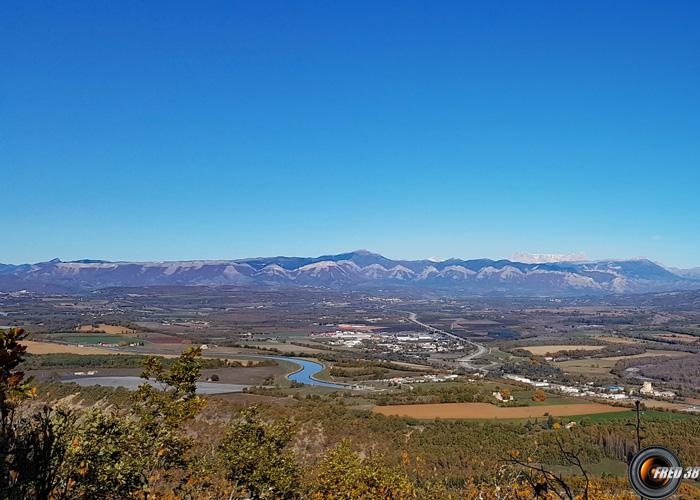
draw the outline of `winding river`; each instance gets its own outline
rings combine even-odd
[[[347,385],[323,381],[313,377],[326,367],[321,363],[301,358],[278,356],[259,356],[264,358],[290,362],[299,366],[299,369],[286,376],[289,380],[303,384],[324,387],[339,389],[348,389],[351,388]]]
[[[300,358],[280,356],[261,356],[249,355],[245,357],[254,357],[284,361],[295,365],[299,368],[286,376],[289,380],[303,384],[336,389],[350,389],[351,386],[323,381],[313,377],[326,367],[321,363]],[[130,390],[136,390],[145,380],[135,376],[100,376],[98,377],[81,377],[66,379],[65,382],[73,382],[83,386],[100,385],[112,387],[124,387]],[[197,382],[197,394],[216,394],[236,392],[240,392],[248,385],[201,382]],[[160,387],[155,381],[145,381],[152,385]]]

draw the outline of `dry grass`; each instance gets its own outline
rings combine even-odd
[[[545,417],[545,413],[554,416],[569,416],[628,411],[628,408],[616,407],[599,403],[590,403],[551,405],[520,407],[499,407],[486,403],[444,403],[440,404],[425,404],[376,406],[371,410],[376,413],[422,419],[444,418],[449,419],[516,419]]]
[[[32,354],[52,354],[56,353],[61,354],[83,354],[87,355],[94,354],[109,354],[115,352],[112,350],[93,347],[80,347],[76,345],[60,344],[27,340],[21,342],[21,344],[27,346],[27,353]]]
[[[587,358],[583,359],[569,360],[555,363],[553,364],[568,373],[584,374],[591,375],[604,375],[608,374],[615,364],[617,362],[608,358]]]
[[[678,351],[654,350],[650,350],[644,353],[635,355],[577,359],[558,362],[553,364],[568,373],[591,375],[607,375],[617,362],[617,361],[638,358],[654,357],[658,356],[675,357],[682,357],[691,355],[691,353]]]
[[[249,343],[245,343],[246,347],[253,347],[251,348],[259,347],[265,349],[276,349],[282,353],[302,353],[313,354],[325,352],[324,350],[305,346],[301,346],[282,342],[253,342]]]
[[[647,408],[651,408],[665,410],[682,410],[688,408],[690,404],[676,403],[665,401],[649,399],[642,399],[641,401]]]

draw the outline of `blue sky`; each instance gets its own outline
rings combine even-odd
[[[645,256],[668,265],[700,266],[700,39],[698,2],[426,2],[5,2],[0,9],[0,187],[2,193],[0,262],[30,262],[53,259],[159,260],[244,257],[262,255],[314,255],[366,247],[394,258],[505,257],[514,252],[586,252],[590,258]]]

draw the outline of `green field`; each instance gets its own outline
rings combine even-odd
[[[633,409],[628,412],[617,412],[565,417],[561,417],[573,421],[579,422],[584,421],[595,423],[595,422],[632,421],[636,420],[636,414]],[[669,412],[657,410],[646,410],[639,413],[642,421],[654,420],[655,421],[674,421],[700,418],[700,417],[689,414]]]
[[[511,393],[516,402],[525,404],[528,406],[537,406],[550,405],[567,404],[586,403],[587,401],[576,398],[570,398],[552,394],[545,392],[546,400],[542,402],[537,402],[532,400],[532,397],[536,389],[522,389],[518,388],[517,390],[512,390]]]
[[[107,343],[117,343],[124,342],[128,343],[137,342],[144,342],[144,340],[131,336],[107,334],[69,334],[65,335],[60,335],[52,336],[52,339],[74,344],[81,344],[88,345],[99,344],[100,342]]]

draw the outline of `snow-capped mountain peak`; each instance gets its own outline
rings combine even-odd
[[[529,264],[546,263],[571,262],[583,262],[589,260],[584,252],[579,252],[567,254],[535,253],[529,253],[517,252],[508,257],[508,260],[515,262],[525,263]]]
[[[350,287],[418,286],[452,290],[473,294],[498,292],[521,295],[611,293],[625,293],[700,288],[700,280],[678,275],[648,260],[614,260],[577,262],[580,254],[559,255],[539,254],[534,257],[495,261],[490,259],[429,261],[392,260],[365,250],[313,258],[299,257],[280,257],[211,261],[135,262],[113,262],[94,260],[66,262],[58,260],[33,264],[7,265],[0,264],[0,291],[31,290],[93,290],[97,288],[133,286],[201,285]]]

